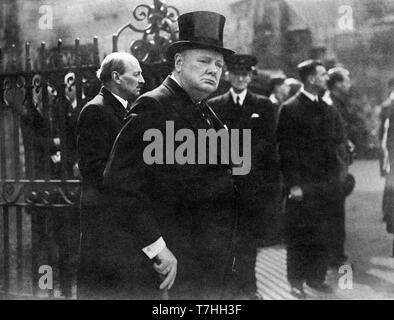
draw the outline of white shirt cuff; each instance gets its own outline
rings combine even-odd
[[[143,248],[142,251],[150,258],[148,259],[152,259],[162,251],[166,246],[166,244],[163,238],[164,237],[161,237],[153,243]]]

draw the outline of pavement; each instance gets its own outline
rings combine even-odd
[[[380,177],[378,161],[368,160],[360,160],[351,165],[350,172],[356,177],[356,188],[348,198],[346,204],[346,230],[347,234],[346,251],[351,265],[344,265],[339,270],[330,269],[327,274],[327,281],[335,291],[331,294],[323,294],[305,286],[307,299],[313,299],[324,300],[328,299],[343,300],[389,300],[394,299],[394,259],[392,255],[393,247],[393,235],[386,232],[386,226],[382,219],[381,205],[384,186],[384,178]],[[260,294],[267,300],[298,300],[290,294],[290,289],[286,277],[286,247],[281,245],[260,249],[257,257],[256,270],[257,285]]]

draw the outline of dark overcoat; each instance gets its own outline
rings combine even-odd
[[[105,173],[105,184],[112,196],[112,208],[110,216],[114,235],[111,239],[111,245],[117,249],[113,256],[115,266],[124,276],[123,281],[130,284],[129,291],[130,297],[135,298],[155,297],[158,292],[158,276],[152,267],[152,263],[142,251],[144,247],[163,237],[168,247],[174,254],[178,261],[178,273],[174,286],[169,293],[172,298],[217,298],[222,284],[225,268],[231,263],[232,239],[234,235],[236,222],[236,212],[234,208],[235,190],[230,165],[214,164],[180,164],[177,159],[170,160],[185,137],[178,139],[173,148],[169,145],[175,140],[171,133],[166,131],[166,122],[173,123],[175,131],[187,128],[196,138],[196,143],[192,146],[197,146],[198,129],[223,129],[223,125],[211,110],[206,111],[210,116],[210,124],[205,120],[197,106],[193,103],[188,95],[175,81],[168,77],[159,87],[139,97],[116,140]],[[164,164],[148,164],[151,152],[147,152],[147,146],[160,141],[148,136],[162,133],[165,147],[156,149],[152,154],[164,154]],[[196,157],[201,150],[195,150]]]
[[[246,176],[236,176],[239,182],[241,193],[241,205],[243,209],[240,218],[240,230],[244,231],[243,237],[247,237],[250,240],[262,240],[263,244],[272,242],[278,235],[279,224],[278,221],[278,212],[280,204],[280,176],[278,158],[276,148],[276,112],[274,107],[270,100],[263,96],[255,94],[248,90],[242,107],[236,106],[232,98],[230,91],[220,96],[213,98],[209,102],[215,112],[222,121],[231,129],[251,129],[251,171]]]
[[[394,159],[394,113],[389,118],[389,126],[387,132],[387,140],[386,144],[388,152],[388,156],[390,165],[390,171],[386,178],[386,184],[385,191],[386,195],[385,204],[385,219],[387,224],[386,227],[388,233],[394,233],[394,212],[393,208],[394,202]]]
[[[77,124],[77,147],[79,159],[79,167],[82,178],[81,211],[81,236],[80,263],[78,273],[78,298],[103,298],[109,293],[105,289],[113,283],[111,276],[107,271],[106,261],[117,248],[111,246],[111,230],[107,227],[110,221],[109,216],[110,207],[107,193],[102,186],[103,173],[114,141],[121,128],[127,110],[121,104],[108,90],[103,87],[98,95],[86,104],[80,113]]]
[[[342,200],[335,203],[332,209],[331,220],[332,230],[336,237],[332,237],[330,246],[332,251],[331,255],[335,262],[345,258],[345,242],[346,236],[345,213],[345,196]],[[348,146],[349,132],[351,136],[353,134],[350,132],[352,124],[347,122],[352,120],[349,108],[346,104],[346,99],[336,95],[331,92],[330,95],[333,107],[335,107],[339,114],[345,136],[344,143],[338,145],[338,155],[344,164],[343,168],[344,172],[348,173],[348,167],[352,162],[352,155]]]
[[[279,151],[282,171],[287,192],[293,186],[300,186],[303,191],[303,200],[299,202],[287,199],[286,208],[286,220],[287,234],[292,240],[309,245],[325,245],[332,235],[328,216],[332,213],[332,207],[343,199],[345,192],[344,187],[345,175],[344,164],[338,152],[340,146],[345,140],[343,125],[339,114],[335,107],[328,105],[324,102],[314,103],[302,93],[298,94],[283,104],[279,117],[278,132]]]

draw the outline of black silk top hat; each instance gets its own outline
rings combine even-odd
[[[167,59],[172,61],[175,53],[181,52],[188,49],[210,49],[221,53],[225,56],[231,55],[235,52],[223,47],[223,33],[225,21],[226,20],[224,16],[215,12],[203,11],[197,11],[184,14],[178,17],[179,36],[179,40],[169,45],[166,52]]]
[[[257,64],[257,58],[254,56],[246,54],[235,54],[226,58],[227,69],[231,72],[243,72],[254,71]]]

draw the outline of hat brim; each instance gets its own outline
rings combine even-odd
[[[193,41],[189,41],[183,40],[185,41],[178,41],[171,44],[167,47],[166,53],[166,57],[168,61],[173,61],[175,53],[178,53],[186,50],[193,49],[203,49],[212,50],[220,53],[224,55],[225,57],[233,55],[235,52],[229,49],[212,45],[207,44],[202,42]]]

